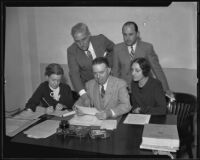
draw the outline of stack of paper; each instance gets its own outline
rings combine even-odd
[[[96,116],[92,115],[85,115],[81,116],[75,115],[72,119],[71,118],[69,122],[71,125],[75,125],[90,126],[100,126],[102,122],[102,120],[99,120]]]
[[[54,134],[55,133],[56,133],[58,126],[59,128],[59,122],[61,121],[51,120],[47,120],[43,122],[38,124],[24,132],[25,135],[26,133],[28,137],[35,138],[46,138]]]
[[[30,120],[18,119],[10,118],[6,118],[6,135],[11,137],[14,136],[20,132],[34,123],[40,119]]]
[[[141,148],[155,150],[160,150],[165,151],[176,152],[177,149],[178,151],[179,145],[179,138],[178,134],[177,127],[176,125],[156,124],[148,124],[144,126],[144,128],[142,138],[142,143],[140,147]]]
[[[148,124],[150,119],[150,115],[140,114],[128,114],[128,115],[124,121],[124,124],[137,124],[141,125]]]
[[[112,130],[117,128],[117,120],[103,120],[103,122],[101,124],[100,128],[103,129]]]
[[[76,108],[80,110],[83,114],[94,115],[99,112],[96,108],[92,107],[85,107],[76,105]]]

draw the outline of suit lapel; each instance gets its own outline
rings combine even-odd
[[[92,62],[85,53],[85,52],[77,47],[77,54],[78,60],[79,60],[86,63],[87,64],[92,64]]]
[[[108,104],[111,99],[114,85],[112,76],[110,76],[108,80],[108,82],[105,94],[104,99],[104,108],[105,108],[107,104]]]
[[[94,102],[94,106],[98,108],[97,109],[101,110],[103,108],[100,106],[103,106],[102,103],[100,95],[99,87],[98,83],[95,82],[93,89]]]

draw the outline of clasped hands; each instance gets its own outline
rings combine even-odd
[[[59,111],[63,109],[64,108],[66,108],[66,106],[59,103],[58,103],[55,108],[55,111]],[[53,106],[50,106],[46,108],[46,114],[50,114],[50,113],[54,112],[54,110]]]

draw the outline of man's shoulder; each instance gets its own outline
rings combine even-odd
[[[95,79],[92,79],[86,82],[86,86],[92,86],[96,83]]]
[[[125,44],[124,42],[119,42],[121,43],[117,43],[114,47],[117,49],[122,47],[126,45]]]
[[[138,44],[143,46],[146,47],[152,47],[153,46],[152,43],[147,42],[143,41],[139,40],[141,41],[138,41]]]
[[[114,76],[110,76],[110,78],[113,82],[114,83],[120,85],[126,85],[126,81],[120,78]]]
[[[74,43],[72,43],[67,49],[68,52],[71,53],[68,51],[72,51],[76,49],[77,47],[78,46]]]
[[[92,35],[91,38],[93,40],[103,40],[107,37],[105,35],[101,34],[97,35]]]

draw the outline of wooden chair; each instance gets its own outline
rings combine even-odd
[[[168,114],[173,114],[177,115],[177,127],[179,135],[180,141],[180,148],[178,152],[177,150],[177,154],[176,157],[179,158],[184,151],[183,149],[185,145],[185,147],[186,151],[189,157],[189,158],[193,158],[192,148],[192,144],[194,140],[193,127],[193,120],[194,114],[196,110],[196,102],[197,104],[196,98],[195,96],[190,94],[186,93],[175,92],[174,94],[176,100],[172,102],[168,99]]]

